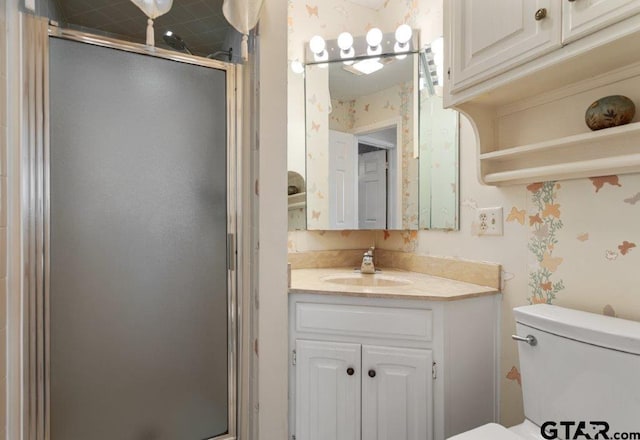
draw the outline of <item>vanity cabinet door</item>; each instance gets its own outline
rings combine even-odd
[[[563,3],[563,42],[567,43],[587,35],[636,14],[640,13],[640,0],[581,0],[573,1],[565,0]]]
[[[432,354],[431,350],[383,347],[363,345],[362,350],[362,439],[389,440],[431,440],[433,436]]]
[[[451,74],[451,88],[454,92],[492,77],[559,47],[561,43],[561,6],[559,0],[494,0],[490,1],[464,0],[451,0],[449,14],[451,26],[450,44],[452,45]]]
[[[360,440],[361,396],[361,346],[357,344],[296,340],[296,440]]]

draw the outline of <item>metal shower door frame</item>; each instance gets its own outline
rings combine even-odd
[[[36,60],[42,70],[42,78],[23,72],[25,88],[23,100],[33,102],[34,95],[41,95],[43,103],[41,113],[35,112],[23,103],[22,131],[24,139],[22,146],[22,217],[24,258],[23,263],[24,276],[23,319],[24,386],[23,403],[24,438],[30,440],[50,440],[50,299],[50,166],[48,42],[50,38],[59,38],[224,71],[226,75],[227,157],[227,260],[228,406],[228,432],[211,440],[236,440],[239,429],[238,411],[241,381],[239,377],[243,357],[239,350],[242,340],[241,303],[243,296],[239,294],[241,280],[242,242],[238,219],[242,218],[241,207],[238,198],[241,188],[241,162],[237,154],[241,129],[241,84],[242,66],[82,32],[50,25],[43,19],[22,15],[23,38],[31,38],[47,27],[48,37],[37,44],[44,44],[44,56]],[[41,133],[30,134],[24,128],[34,124]]]

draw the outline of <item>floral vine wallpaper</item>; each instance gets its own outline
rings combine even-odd
[[[565,288],[562,280],[553,282],[552,277],[564,259],[553,256],[555,246],[558,242],[557,235],[563,224],[560,218],[560,205],[556,203],[557,193],[561,185],[554,182],[537,183],[527,186],[527,190],[531,192],[532,211],[528,217],[529,225],[532,230],[528,248],[535,261],[532,265],[529,272],[529,302],[534,303],[546,303],[551,304],[559,292]]]
[[[500,263],[503,267],[502,277],[501,386],[501,422],[508,426],[523,422],[521,386],[517,347],[510,337],[515,329],[512,308],[528,304],[542,302],[640,321],[640,292],[637,272],[640,265],[640,174],[598,177],[557,182],[546,182],[497,188],[479,184],[476,171],[477,151],[474,131],[469,121],[462,117],[460,132],[460,231],[364,231],[316,232],[298,231],[289,233],[289,252],[298,252],[325,249],[363,249],[371,245],[385,249]],[[360,18],[371,25],[386,21],[387,29],[404,21],[423,30],[431,40],[442,33],[442,1],[414,0],[388,0],[381,11],[360,11],[358,6],[345,1],[327,0],[320,2],[290,0],[290,57],[295,60],[299,46],[313,34],[336,35],[343,30],[355,32],[367,26],[355,23]],[[477,208],[502,206],[504,210],[504,237],[478,237]],[[290,141],[295,141],[297,126],[290,125]],[[344,18],[353,13],[354,25]],[[290,84],[290,92],[296,88],[295,77]]]

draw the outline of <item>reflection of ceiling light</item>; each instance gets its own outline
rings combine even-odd
[[[394,46],[394,52],[397,53],[396,57],[399,61],[407,57],[407,46],[406,42],[403,48],[401,44],[397,42],[396,42]]]
[[[344,68],[347,70],[358,75],[362,75],[363,74],[367,75],[375,72],[380,70],[385,66],[380,62],[379,58],[374,58],[372,59],[366,59],[355,63],[351,66]]]
[[[326,50],[319,54],[315,54],[314,57],[315,61],[320,63],[322,63],[317,65],[322,68],[327,68],[328,66],[328,60],[329,58],[328,53]]]

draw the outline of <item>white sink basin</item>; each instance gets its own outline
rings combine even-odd
[[[335,284],[355,286],[372,287],[394,287],[406,286],[412,284],[412,281],[404,278],[379,274],[363,274],[355,273],[353,274],[343,274],[329,275],[321,278],[322,281]]]

